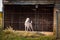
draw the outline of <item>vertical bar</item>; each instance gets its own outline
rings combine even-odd
[[[57,24],[56,29],[56,36],[58,39],[58,11],[56,11],[56,24],[57,22],[56,26]]]

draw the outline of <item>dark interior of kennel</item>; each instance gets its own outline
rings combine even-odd
[[[4,5],[4,29],[10,26],[14,29],[17,30],[24,30],[25,28],[24,23],[27,17],[29,17],[32,21],[34,23],[32,23],[34,31],[53,31],[53,11],[54,5],[52,4],[45,4],[31,5],[15,5],[11,4],[13,5]],[[36,7],[37,5],[37,9]]]

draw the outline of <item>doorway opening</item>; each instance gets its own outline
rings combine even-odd
[[[8,27],[9,25],[13,27],[13,29],[18,30],[25,30],[25,28],[24,23],[27,17],[31,19],[32,21],[32,23],[34,31],[51,31],[52,33],[53,29],[53,13],[54,5],[52,4],[40,4],[36,5],[4,5],[4,28]]]

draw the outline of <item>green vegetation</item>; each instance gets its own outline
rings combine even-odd
[[[2,18],[3,20],[2,12],[0,12],[0,28],[2,28]]]
[[[17,32],[15,31],[17,30],[12,30],[14,29],[10,27],[2,31],[0,36],[0,40],[55,40],[55,36],[45,36],[41,34],[39,36],[35,36],[39,34],[34,34],[34,35],[30,33],[26,32],[27,33],[23,32],[23,33],[19,32],[21,33]],[[24,35],[27,34],[31,34],[28,36],[29,35]],[[24,33],[25,33],[26,34],[22,34]]]
[[[53,36],[41,36],[36,38],[30,37],[31,38],[27,37],[19,36],[17,34],[11,33],[9,34],[3,33],[1,37],[0,36],[1,40],[55,40],[55,37]]]

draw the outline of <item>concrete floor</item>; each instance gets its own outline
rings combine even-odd
[[[31,33],[36,34],[42,34],[48,36],[52,36],[53,34],[53,32],[42,32],[38,31],[40,32],[34,31],[17,31],[15,32],[22,33],[26,33],[33,34]]]

